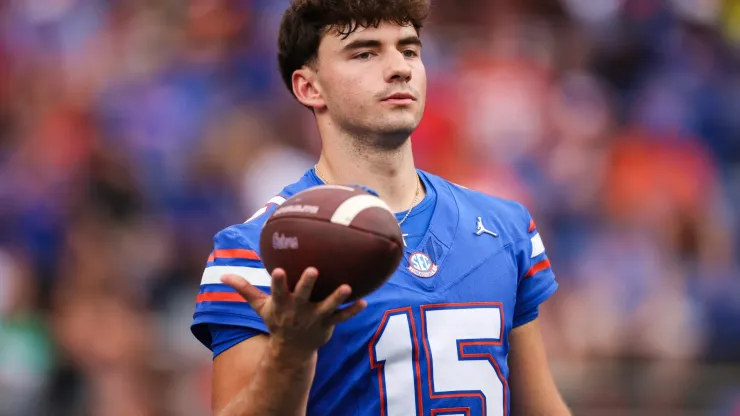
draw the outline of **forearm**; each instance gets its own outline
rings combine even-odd
[[[508,361],[510,370],[509,383],[511,394],[511,406],[512,414],[519,414],[537,416],[570,416],[571,414],[560,394],[550,371],[537,319],[513,329],[509,336],[510,348]]]
[[[236,396],[218,416],[305,416],[309,392],[314,378],[317,354],[313,353],[306,358],[292,357],[288,354],[281,354],[268,346],[265,351],[262,359],[248,385],[240,392]]]

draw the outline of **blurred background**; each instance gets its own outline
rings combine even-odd
[[[0,2],[0,415],[143,415],[208,415],[211,354],[190,335],[189,327],[202,271],[216,231],[244,220],[286,184],[294,181],[316,160],[319,144],[311,114],[293,100],[280,81],[276,61],[276,36],[286,0],[8,0]],[[525,203],[537,220],[562,288],[540,314],[557,382],[576,415],[740,415],[740,31],[740,0],[435,0],[429,27],[422,33],[429,86],[426,116],[413,141],[419,166],[464,185]]]

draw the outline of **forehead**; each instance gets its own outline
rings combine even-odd
[[[328,50],[336,52],[340,51],[345,46],[358,40],[374,40],[382,43],[395,44],[398,40],[419,35],[413,25],[401,25],[391,22],[382,22],[377,28],[372,26],[366,27],[358,26],[348,37],[341,33],[339,29],[333,28],[324,35],[319,50],[323,47]]]

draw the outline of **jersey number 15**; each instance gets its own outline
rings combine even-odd
[[[410,307],[390,310],[385,313],[379,327],[369,345],[369,351],[372,369],[377,370],[382,416],[425,416],[422,392],[426,386],[430,399],[451,399],[476,398],[480,400],[483,416],[497,416],[506,414],[507,404],[507,384],[493,355],[489,353],[475,353],[468,351],[472,346],[500,346],[503,338],[503,304],[496,302],[477,302],[473,303],[425,305],[420,307],[421,325],[421,341],[418,340],[414,315]],[[470,407],[457,406],[431,409],[430,416],[470,416]],[[425,384],[422,380],[419,343],[424,349],[428,376]]]

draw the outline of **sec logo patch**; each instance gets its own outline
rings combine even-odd
[[[437,273],[438,267],[432,260],[429,256],[424,253],[420,252],[416,252],[411,254],[408,260],[409,264],[408,270],[415,275],[420,277],[427,278],[434,276]]]

